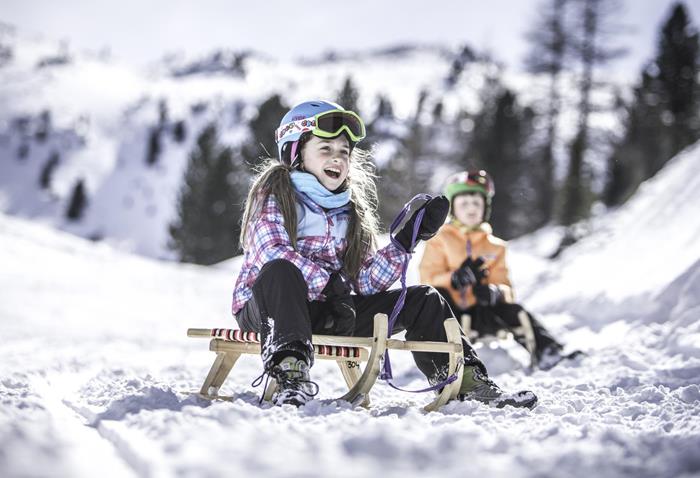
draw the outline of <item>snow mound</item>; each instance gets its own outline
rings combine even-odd
[[[530,264],[541,268],[526,292],[526,301],[534,308],[551,312],[569,311],[585,318],[586,323],[599,324],[625,316],[630,319],[659,316],[658,304],[672,305],[667,301],[687,300],[694,304],[698,295],[697,282],[686,284],[688,279],[697,275],[700,257],[700,216],[697,209],[700,204],[700,143],[690,147],[670,161],[662,171],[642,185],[634,197],[618,209],[591,220],[587,226],[592,231],[586,237],[567,249],[558,260],[545,264]],[[513,250],[516,254],[526,252],[515,240]],[[687,278],[674,283],[681,275]]]

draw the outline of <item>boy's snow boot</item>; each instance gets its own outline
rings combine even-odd
[[[277,382],[277,389],[272,398],[273,404],[280,406],[286,404],[291,404],[297,406],[303,406],[314,397],[318,393],[319,389],[317,384],[310,380],[309,368],[305,361],[293,356],[288,356],[283,359],[277,364],[273,366],[270,374]]]
[[[537,366],[540,370],[546,371],[549,370],[564,360],[570,360],[585,354],[581,351],[577,350],[567,354],[562,353],[561,347],[551,346],[544,349],[539,356]]]
[[[523,391],[512,393],[507,393],[500,389],[488,376],[484,375],[478,367],[466,365],[464,369],[464,374],[458,397],[461,401],[470,400],[475,400],[483,403],[501,408],[507,405],[518,407],[533,408],[537,402],[537,398],[533,392],[529,391]]]

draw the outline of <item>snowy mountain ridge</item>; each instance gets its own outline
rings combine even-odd
[[[374,51],[339,53],[296,62],[276,60],[253,52],[218,51],[199,59],[172,57],[144,72],[102,54],[74,52],[56,44],[25,39],[17,35],[3,37],[12,53],[9,60],[0,65],[0,209],[8,214],[34,219],[80,236],[105,241],[123,249],[158,258],[173,259],[173,253],[168,248],[168,226],[174,219],[178,194],[188,156],[201,129],[212,121],[218,125],[223,143],[236,146],[249,138],[248,122],[257,115],[257,105],[276,92],[290,105],[307,98],[335,96],[349,77],[360,93],[358,108],[370,120],[375,113],[380,95],[391,101],[394,115],[401,121],[414,116],[421,92],[428,92],[423,111],[429,112],[440,101],[447,120],[464,110],[476,113],[481,106],[480,92],[499,67],[465,48],[460,51],[429,45],[406,45]],[[520,93],[523,103],[536,105],[546,90],[544,80],[503,71],[503,82]],[[88,206],[80,222],[70,222],[65,217],[71,195],[80,179],[87,190]],[[565,136],[572,131],[575,120],[572,109],[565,109],[560,128]],[[610,113],[595,114],[592,120],[606,129],[615,126]],[[376,161],[393,152],[390,144],[377,144]],[[449,170],[437,167],[436,189]],[[455,74],[455,62],[464,68]]]

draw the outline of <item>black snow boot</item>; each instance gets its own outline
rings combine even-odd
[[[317,384],[310,380],[309,367],[305,361],[293,356],[287,356],[272,368],[269,375],[277,381],[277,389],[272,398],[272,403],[278,406],[289,404],[299,407],[304,405],[318,394],[319,388]]]
[[[571,360],[585,355],[583,351],[578,350],[568,353],[563,353],[561,347],[551,346],[546,348],[539,354],[537,366],[540,370],[546,371],[566,360]]]
[[[475,400],[498,408],[502,408],[508,405],[515,407],[528,408],[533,408],[537,402],[537,397],[532,391],[521,391],[513,393],[509,393],[505,392],[477,367],[465,365],[463,378],[458,397],[460,401],[471,400]]]

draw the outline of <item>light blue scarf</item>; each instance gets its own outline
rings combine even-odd
[[[291,178],[294,187],[297,191],[306,195],[323,208],[328,209],[334,209],[346,205],[350,200],[350,191],[348,190],[338,193],[333,193],[324,187],[313,174],[297,171],[291,171]]]

